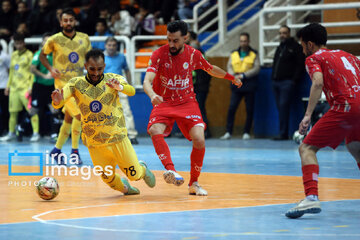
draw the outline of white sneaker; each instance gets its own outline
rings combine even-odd
[[[308,200],[306,197],[305,199],[301,200],[296,206],[288,210],[285,214],[288,218],[298,218],[302,216],[306,213],[313,213],[311,214],[320,213],[321,211],[320,202],[319,200],[315,201]]]
[[[228,132],[227,132],[221,137],[219,138],[222,140],[227,140],[231,138],[231,134]]]
[[[39,133],[35,133],[31,136],[30,141],[31,142],[36,142],[40,140],[40,136]]]
[[[192,182],[194,183],[190,186],[189,187],[189,195],[206,196],[208,195],[207,191],[201,187],[198,183],[199,182]]]
[[[9,132],[7,135],[0,138],[0,141],[11,141],[16,139],[16,134],[14,133]]]
[[[247,133],[244,133],[242,137],[243,140],[248,140],[252,137]]]
[[[184,178],[176,172],[172,170],[168,170],[163,173],[164,180],[169,184],[173,184],[177,186],[179,186],[183,184],[184,182]]]

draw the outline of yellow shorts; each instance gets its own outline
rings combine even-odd
[[[72,96],[64,105],[63,109],[62,110],[63,113],[67,112],[73,117],[74,117],[81,114],[80,110],[74,98]]]
[[[116,164],[126,176],[132,181],[141,179],[144,175],[145,171],[144,167],[140,165],[136,154],[129,140],[126,136],[121,142],[109,145],[96,147],[90,147],[88,148],[94,167],[94,168],[98,168],[103,170],[111,168],[112,170],[112,176],[105,171],[103,171],[107,176],[107,178],[112,178],[115,173]]]
[[[25,96],[26,91],[14,91],[10,90],[9,97],[9,112],[20,112],[25,106],[26,110],[28,110],[27,106],[29,101]]]

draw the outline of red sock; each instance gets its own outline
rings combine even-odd
[[[314,195],[318,196],[318,180],[319,170],[319,166],[314,164],[310,164],[312,165],[306,165],[302,167],[303,177],[303,181],[305,193],[306,196],[310,195]]]
[[[200,174],[203,163],[204,156],[205,152],[205,147],[201,149],[198,149],[193,147],[191,155],[191,173],[190,171],[191,176],[189,184],[189,186],[191,186],[193,182],[198,181],[198,178]]]
[[[174,165],[171,159],[170,150],[162,134],[158,134],[160,135],[156,135],[152,136],[152,141],[156,152],[163,165],[167,170],[171,170],[175,171]]]

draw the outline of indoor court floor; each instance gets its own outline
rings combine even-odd
[[[179,187],[166,184],[162,177],[163,168],[156,155],[150,137],[142,137],[134,147],[140,160],[144,160],[156,175],[157,185],[152,189],[148,188],[142,180],[132,184],[140,189],[141,195],[126,196],[109,188],[99,177],[86,175],[92,164],[86,147],[80,145],[80,153],[85,165],[83,174],[79,176],[55,176],[60,185],[60,193],[54,200],[44,201],[37,196],[33,182],[39,179],[43,176],[8,176],[20,173],[35,174],[41,172],[39,156],[45,156],[46,152],[51,150],[53,145],[46,140],[36,143],[22,142],[0,143],[0,239],[34,239],[38,240],[67,239],[85,240],[100,239],[179,240],[202,239],[211,240],[234,239],[290,239],[294,240],[307,239],[360,239],[360,172],[355,161],[342,145],[335,151],[329,148],[320,151],[318,156],[320,165],[319,192],[322,203],[322,213],[314,215],[306,215],[298,219],[289,219],[284,216],[284,212],[304,197],[301,174],[301,165],[297,150],[298,145],[292,141],[275,141],[264,139],[253,139],[249,140],[233,139],[225,141],[214,139],[207,139],[204,164],[199,182],[208,192],[208,196],[202,197],[188,195],[187,183],[189,179],[191,143],[184,139],[167,138],[176,168],[185,179],[185,184]],[[71,147],[70,140],[63,149],[64,153],[70,153]],[[28,156],[37,152],[37,157]]]

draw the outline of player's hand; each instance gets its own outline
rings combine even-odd
[[[157,105],[161,104],[163,101],[163,97],[160,96],[156,94],[151,97],[151,102],[154,106]]]
[[[63,90],[56,89],[52,92],[51,97],[54,104],[55,105],[59,105],[63,99]]]
[[[122,84],[120,84],[120,82],[118,80],[114,79],[109,79],[106,83],[109,87],[114,89],[118,91],[122,91],[124,88]]]
[[[243,84],[240,78],[239,77],[235,77],[235,79],[231,82],[239,88],[243,85]]]
[[[61,76],[61,74],[59,70],[55,68],[52,68],[51,71],[50,71],[53,78],[60,78]]]
[[[305,135],[306,134],[308,129],[310,125],[311,120],[311,116],[307,116],[306,114],[302,120],[299,125],[299,132],[301,135]]]
[[[5,88],[4,93],[5,96],[9,96],[9,90],[10,92],[9,88]]]

